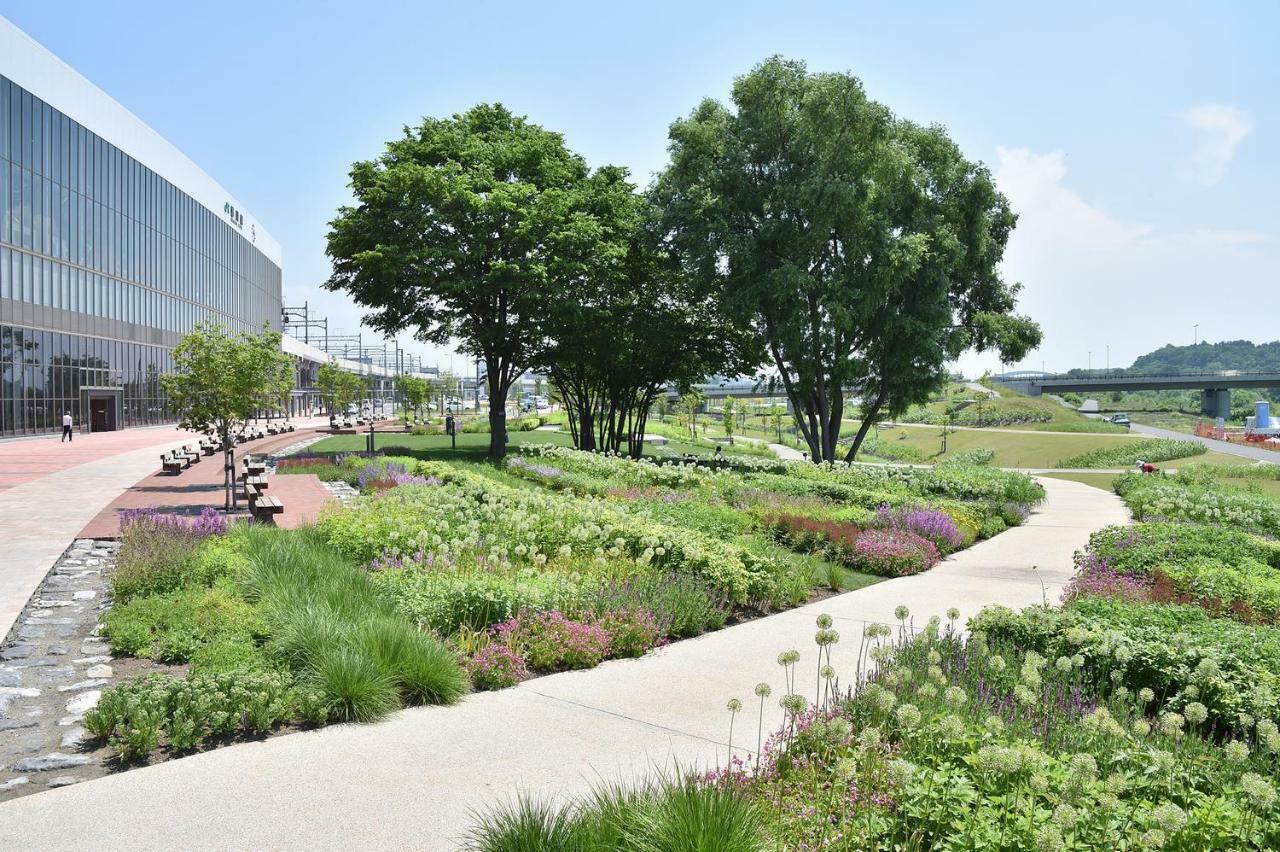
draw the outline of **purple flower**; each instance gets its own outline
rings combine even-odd
[[[189,534],[194,537],[199,538],[225,533],[227,529],[227,518],[212,507],[204,507],[198,516],[193,518],[174,514],[161,513],[154,507],[121,510],[119,514],[122,529],[135,525],[140,525]]]
[[[882,505],[877,508],[876,517],[876,525],[882,528],[912,532],[929,540],[941,551],[949,552],[963,545],[963,535],[952,518],[943,511],[926,507],[904,507],[894,508],[887,505]]]
[[[904,576],[927,570],[937,563],[940,557],[937,547],[931,541],[912,531],[895,529],[870,529],[859,534],[855,540],[848,560],[855,568],[884,576]]]
[[[539,477],[555,479],[564,476],[564,471],[554,467],[533,463],[521,457],[513,457],[508,460],[508,466],[516,468],[521,471],[527,472]]]

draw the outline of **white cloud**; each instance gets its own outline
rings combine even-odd
[[[1251,117],[1244,111],[1232,106],[1219,104],[1201,104],[1186,110],[1179,118],[1196,133],[1195,148],[1183,164],[1186,175],[1194,182],[1205,187],[1213,187],[1222,180],[1241,142],[1253,131],[1255,126]]]
[[[1280,280],[1280,258],[1274,237],[1256,232],[1207,227],[1178,232],[1162,232],[1145,224],[1124,222],[1079,195],[1070,186],[1063,152],[1039,153],[1026,149],[998,148],[994,178],[1019,216],[1002,264],[1005,278],[1025,284],[1018,308],[1042,324],[1044,336],[1042,347],[1019,366],[1025,369],[1063,370],[1088,365],[1104,367],[1110,345],[1110,366],[1128,366],[1135,357],[1167,343],[1191,343],[1192,326],[1199,323],[1201,339],[1275,340],[1280,334],[1273,310],[1239,310],[1247,294],[1269,292]],[[970,374],[999,369],[997,356],[984,354],[962,357],[959,367]]]

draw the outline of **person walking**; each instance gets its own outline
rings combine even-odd
[[[70,411],[66,411],[62,419],[62,437],[60,442],[67,441],[71,441],[73,436],[73,420]]]

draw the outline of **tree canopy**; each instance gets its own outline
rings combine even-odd
[[[506,442],[505,407],[510,386],[529,366],[539,340],[537,319],[547,306],[564,297],[569,282],[558,262],[560,247],[579,238],[578,229],[592,227],[575,205],[578,185],[588,176],[585,162],[567,149],[561,136],[515,115],[499,104],[482,104],[448,119],[429,118],[391,142],[377,159],[355,163],[349,177],[356,204],[341,208],[330,226],[327,250],[335,266],[326,288],[348,292],[357,304],[371,309],[364,322],[386,334],[412,329],[420,340],[441,345],[454,344],[483,363],[490,403],[490,456],[502,457]]]
[[[753,331],[759,344],[758,358],[773,364],[791,401],[797,426],[815,460],[834,460],[848,390],[863,396],[866,422],[924,399],[945,380],[945,363],[967,349],[997,349],[1006,360],[1015,360],[1039,342],[1039,327],[1012,312],[1019,287],[1001,279],[997,266],[1016,218],[984,167],[967,161],[940,127],[925,128],[894,117],[886,107],[868,98],[857,78],[846,74],[809,74],[802,63],[773,58],[734,82],[732,109],[709,99],[670,128],[671,164],[657,181],[654,196],[664,212],[664,226],[687,274],[714,285],[719,306],[729,320]],[[848,453],[851,458],[865,433],[864,427]]]
[[[646,418],[666,386],[686,387],[713,372],[750,366],[741,356],[740,330],[720,317],[702,281],[682,274],[656,226],[660,216],[646,197],[638,194],[622,168],[602,167],[579,187],[579,207],[590,217],[573,242],[562,247],[559,262],[575,283],[571,296],[548,306],[541,329],[543,343],[533,363],[548,374],[567,410],[571,434],[577,447],[641,455]]]
[[[196,431],[213,430],[221,439],[230,466],[224,479],[227,510],[234,506],[234,461],[233,438],[244,429],[249,419],[262,409],[276,407],[293,389],[294,369],[292,359],[281,351],[281,334],[264,326],[261,333],[231,332],[221,324],[200,320],[173,350],[173,371],[159,378],[179,419],[179,427]]]
[[[359,400],[365,393],[365,382],[361,376],[341,368],[335,358],[319,366],[317,373],[317,390],[322,398],[331,417],[336,414],[345,413],[350,404]]]

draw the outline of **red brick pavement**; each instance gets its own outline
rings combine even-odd
[[[204,506],[222,507],[225,503],[221,454],[202,456],[201,461],[175,475],[159,471],[159,453],[156,454],[157,472],[141,480],[118,497],[79,533],[80,538],[114,538],[119,536],[119,513],[122,509],[154,507],[163,512],[194,514]],[[317,429],[300,429],[295,432],[272,436],[245,443],[236,448],[237,467],[244,453],[267,454],[279,450],[315,433]],[[299,517],[303,517],[302,512],[310,511],[315,496],[308,497],[306,491],[298,491]],[[270,478],[268,493],[278,496],[277,484],[281,479],[300,478],[291,476]],[[167,439],[171,440],[173,432],[162,429]],[[292,509],[282,497],[287,513]],[[316,486],[324,491],[317,478]]]
[[[166,447],[187,437],[193,445],[201,435],[166,426],[156,427],[139,427],[107,432],[76,434],[71,442],[61,442],[59,435],[0,440],[0,491],[41,477],[86,463],[152,446]],[[317,426],[323,424],[320,419],[304,421],[309,425]],[[259,421],[256,425],[264,429],[268,421]],[[301,421],[295,421],[295,425],[301,426]]]
[[[269,478],[268,494],[280,499],[284,506],[284,511],[274,517],[276,525],[286,529],[293,529],[315,521],[323,507],[334,499],[315,474],[289,474]]]

